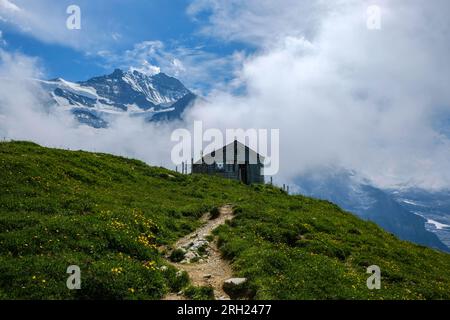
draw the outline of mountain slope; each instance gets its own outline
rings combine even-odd
[[[443,244],[436,235],[426,230],[425,225],[426,220],[410,211],[393,198],[389,193],[370,185],[367,181],[361,181],[356,175],[349,171],[336,169],[329,170],[323,169],[320,174],[306,174],[297,178],[296,183],[303,194],[331,201],[339,205],[345,209],[356,214],[363,219],[373,221],[386,230],[393,233],[401,239],[414,242],[423,245],[445,251],[450,251],[450,248]]]
[[[407,189],[390,190],[390,195],[399,203],[409,211],[426,220],[425,225],[428,231],[435,233],[446,245],[450,247],[450,190],[431,191],[415,188],[405,188]]]
[[[77,117],[80,122],[96,128],[103,128],[107,126],[110,119],[121,114],[127,114],[143,117],[150,121],[155,114],[163,114],[169,119],[178,117],[196,99],[196,95],[191,92],[178,80],[163,73],[148,76],[136,70],[124,71],[117,69],[111,74],[97,77],[84,81],[75,83],[60,79],[45,81],[39,81],[43,88],[49,92],[50,98],[49,102],[71,111]]]
[[[235,205],[235,219],[216,231],[221,251],[231,262],[235,275],[249,278],[248,286],[256,298],[279,299],[450,299],[450,255],[398,240],[372,223],[363,221],[328,202],[299,196],[290,196],[271,186],[246,186],[234,181],[199,175],[183,175],[160,168],[150,167],[139,161],[107,155],[42,148],[30,142],[0,143],[0,298],[51,299],[159,299],[169,292],[175,292],[188,285],[186,276],[176,276],[176,270],[167,265],[158,249],[163,245],[169,245],[198,227],[203,213],[213,207],[231,203]],[[366,267],[374,264],[380,266],[382,273],[382,290],[371,291],[366,288]],[[82,290],[68,290],[66,286],[68,265],[77,265],[81,268]]]
[[[190,107],[191,107],[196,99],[196,97],[193,93],[188,93],[187,95],[182,98],[178,101],[174,103],[171,107],[173,110],[170,112],[161,112],[155,113],[151,119],[153,121],[159,122],[168,121],[181,120],[183,112]]]

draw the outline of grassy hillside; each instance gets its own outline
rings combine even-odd
[[[158,299],[168,292],[176,292],[188,284],[186,277],[177,277],[174,269],[170,267],[165,271],[161,267],[166,264],[157,247],[170,244],[199,226],[199,218],[206,210],[228,203],[235,204],[236,218],[229,224],[221,227],[216,231],[224,256],[230,260],[237,275],[247,277],[256,298],[281,299],[450,299],[450,255],[401,241],[369,222],[365,222],[329,203],[300,196],[289,196],[278,189],[268,186],[246,186],[232,181],[198,175],[188,176],[149,166],[141,162],[109,155],[46,149],[29,142],[0,143],[0,298],[43,299]],[[371,291],[366,288],[366,267],[375,264],[380,266],[382,273],[382,290]],[[67,290],[65,269],[71,264],[79,265],[82,272],[82,290]]]

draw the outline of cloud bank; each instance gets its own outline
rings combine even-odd
[[[97,51],[103,50],[109,47],[112,43],[116,43],[119,36],[115,29],[115,25],[107,15],[103,15],[105,19],[100,19],[102,11],[97,9],[96,4],[88,0],[79,0],[77,1],[65,0],[56,1],[52,0],[41,0],[37,1],[27,0],[0,0],[0,21],[11,27],[46,43],[57,44],[73,48],[84,52],[88,54]],[[81,30],[68,30],[66,22],[70,15],[67,12],[67,8],[71,5],[78,5],[81,9]],[[112,5],[110,1],[105,5]],[[105,28],[110,32],[104,32]]]
[[[103,57],[110,69],[118,67],[125,69],[135,69],[147,74],[152,74],[161,71],[179,79],[192,90],[201,95],[203,95],[212,90],[223,90],[230,77],[233,77],[234,73],[242,67],[242,62],[245,55],[241,52],[235,52],[230,55],[226,55],[222,56],[215,53],[208,52],[202,47],[189,48],[181,45],[169,46],[161,41],[144,41],[135,44],[132,48],[119,53],[115,53],[108,51],[102,51],[98,54]]]
[[[450,62],[447,55],[450,50],[449,31],[450,23],[446,16],[450,6],[447,1],[377,1],[382,13],[380,30],[368,30],[366,8],[374,3],[362,1],[340,1],[332,3],[320,1],[282,1],[275,4],[271,1],[224,2],[201,0],[191,6],[192,15],[207,9],[212,12],[204,31],[229,40],[259,43],[258,53],[247,58],[239,75],[239,82],[245,86],[246,93],[238,96],[225,92],[216,92],[207,98],[209,102],[197,106],[190,114],[190,119],[203,119],[210,127],[281,128],[281,176],[285,179],[326,166],[340,166],[358,171],[379,186],[390,187],[404,184],[432,188],[450,187],[450,139],[434,126],[437,119],[448,113],[450,106]],[[298,13],[296,20],[291,13]]]

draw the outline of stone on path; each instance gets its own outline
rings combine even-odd
[[[243,284],[247,282],[247,279],[245,278],[231,278],[226,280],[225,280],[224,284],[231,286],[238,286]]]
[[[223,284],[223,288],[224,292],[228,294],[232,299],[240,298],[249,296],[252,293],[248,289],[246,285],[247,283],[247,279],[245,278],[231,278],[226,280],[225,280]]]

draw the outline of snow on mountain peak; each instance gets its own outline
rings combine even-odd
[[[152,119],[154,114],[167,113],[167,119],[172,119],[171,113],[177,119],[182,113],[196,98],[180,81],[161,72],[150,75],[132,67],[128,72],[117,68],[112,74],[95,77],[88,80],[74,83],[60,78],[47,81],[39,81],[49,93],[54,104],[70,110],[78,117],[81,122],[91,125],[89,115],[96,119],[93,126],[104,126],[107,121],[104,116],[126,113],[142,115],[147,119]],[[104,118],[104,122],[99,121]]]

